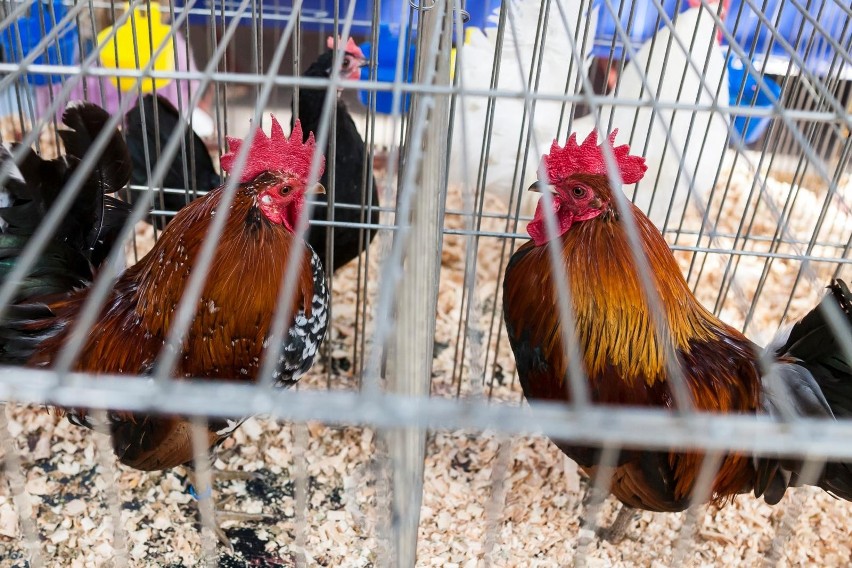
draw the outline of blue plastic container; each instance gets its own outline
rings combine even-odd
[[[823,33],[816,31],[814,25],[805,18],[804,11],[808,12],[840,46],[849,45],[852,34],[852,26],[846,26],[848,18],[841,5],[845,3],[848,10],[849,0],[811,0],[809,9],[807,0],[766,0],[765,18],[772,24],[789,45],[797,49],[807,68],[817,74],[826,73],[835,57],[835,73],[842,61]],[[790,52],[776,39],[772,39],[775,34],[758,16],[749,3],[742,0],[731,0],[726,26],[747,54],[754,48],[754,59],[762,59],[768,56],[775,56],[786,60],[790,58]],[[742,8],[738,26],[735,18]]]
[[[386,1],[382,3],[381,22],[379,33],[376,80],[383,82],[392,82],[396,79],[397,60],[400,38],[407,38],[408,25],[406,19],[409,13],[408,2],[404,0],[404,4],[397,2]],[[501,5],[501,0],[484,0],[473,1],[469,0],[465,8],[471,16],[465,27],[487,27],[488,17]],[[389,91],[379,91],[376,95],[376,109],[378,113],[388,114],[392,113],[393,93]],[[412,81],[416,50],[415,42],[413,40],[408,47],[408,55],[403,64],[403,75],[406,81]],[[373,49],[371,42],[366,42],[359,45],[368,59]],[[359,91],[359,98],[363,104],[369,105],[369,91]],[[403,112],[408,109],[410,95],[404,95],[400,105]],[[369,68],[363,68],[361,77],[364,81],[370,78]],[[416,33],[416,21],[414,27]]]
[[[0,44],[3,48],[4,60],[11,62],[21,62],[45,36],[53,30],[55,22],[61,21],[68,12],[60,0],[50,3],[43,2],[32,5],[29,16],[21,18],[14,24],[10,26],[0,34]],[[69,22],[54,41],[49,43],[47,47],[34,59],[33,64],[70,65],[74,63],[78,41],[78,32],[73,22]],[[26,78],[31,85],[40,86],[60,82],[67,76],[38,73],[27,73]]]
[[[398,46],[401,39],[401,30],[399,24],[381,24],[379,32],[379,50],[377,56],[377,81],[392,83],[396,78]],[[393,93],[389,91],[376,91],[376,109],[378,113],[389,114],[393,111]],[[416,50],[414,43],[411,43],[408,50],[408,57],[403,62],[402,74],[407,82],[412,81]],[[366,57],[370,59],[373,46],[369,41],[359,45]],[[365,106],[369,105],[370,91],[361,90],[358,97]],[[404,94],[400,105],[403,112],[407,110],[410,100],[410,95]],[[363,67],[361,79],[366,80],[370,79],[370,71],[369,67]],[[402,51],[403,57],[405,57],[405,50]]]
[[[771,94],[767,94],[763,89],[759,88],[758,83],[753,74],[740,62],[739,58],[733,56],[729,59],[728,68],[729,90],[729,102],[730,106],[769,108],[780,98],[781,90],[780,86],[767,76],[763,78]],[[745,144],[751,144],[758,141],[768,127],[771,122],[772,117],[762,117],[732,114],[734,128]]]
[[[494,25],[488,22],[488,18],[496,9],[500,8],[502,0],[468,0],[465,6],[465,10],[469,13],[470,18],[466,25],[468,27],[474,27],[482,29]]]
[[[806,19],[803,11],[807,10],[840,45],[849,45],[852,27],[848,25],[845,34],[841,36],[848,17],[840,4],[849,0],[811,0],[809,9],[807,0],[766,0],[765,18],[776,29],[771,31],[752,8],[752,4],[743,0],[731,0],[725,12],[724,26],[736,39],[745,53],[752,54],[756,62],[772,56],[783,64],[775,68],[782,72],[791,55],[779,38],[793,46],[798,46],[798,52],[807,68],[817,75],[828,72],[833,60],[835,73],[841,61],[839,56],[824,35],[815,31],[815,26]],[[730,105],[746,107],[771,107],[780,96],[780,87],[768,77],[763,77],[771,93],[758,88],[757,80],[733,54],[728,69]],[[651,38],[664,25],[652,0],[623,0],[624,4],[620,21],[636,49]],[[624,54],[621,39],[616,32],[615,20],[603,0],[592,0],[599,7],[598,24],[593,51],[596,56],[621,58]],[[752,143],[758,140],[771,122],[771,118],[749,117],[732,113],[733,125],[745,143]],[[660,0],[670,19],[675,13],[691,8],[689,0]],[[612,0],[613,8],[619,10],[620,0]],[[728,45],[727,39],[721,33],[723,47]],[[742,98],[738,96],[745,83]]]
[[[812,0],[809,9],[807,0],[766,0],[764,18],[775,30],[771,29],[744,0],[732,0],[727,12],[726,27],[745,53],[753,55],[753,61],[760,62],[768,58],[781,64],[768,67],[773,73],[785,74],[792,54],[779,40],[779,36],[792,47],[798,46],[797,52],[807,69],[818,75],[828,72],[833,60],[835,74],[843,60],[826,39],[805,16],[806,11],[841,45],[848,45],[852,36],[852,27],[846,26],[848,17],[839,4],[849,0]],[[729,66],[729,83],[730,105],[770,108],[780,97],[781,87],[767,76],[763,76],[771,94],[759,88],[755,78],[733,54]],[[750,118],[733,113],[734,127],[746,143],[754,143],[760,138],[771,122],[771,118],[754,117]],[[745,88],[741,102],[736,100],[744,82]],[[759,70],[763,68],[763,63],[756,63],[755,67]],[[729,45],[724,37],[722,44]],[[845,25],[846,33],[841,37]]]
[[[349,3],[345,0],[303,0],[300,23],[302,29],[331,33],[334,19],[334,2],[339,1],[339,21],[343,23]],[[289,0],[262,0],[263,26],[283,29],[293,15],[293,2]],[[222,16],[223,4],[222,0],[199,0],[193,4],[192,12],[188,18],[191,24],[209,25],[211,11],[218,26],[223,22]],[[367,35],[372,25],[372,14],[373,0],[356,0],[351,31],[352,35]],[[224,21],[226,25],[234,18],[242,0],[224,0]],[[252,25],[252,9],[250,5],[240,16],[240,25]],[[176,0],[175,6],[184,6],[187,0]],[[256,11],[261,12],[259,6]]]
[[[842,38],[841,33],[848,17],[842,5],[844,1],[848,7],[848,0],[810,0],[810,8],[807,0],[765,0],[765,18],[778,30],[774,33],[758,16],[752,6],[762,6],[764,2],[747,2],[743,0],[731,0],[725,14],[725,27],[736,39],[746,53],[753,52],[756,60],[771,55],[787,59],[791,55],[777,38],[773,41],[773,37],[779,35],[791,46],[798,46],[798,52],[805,60],[807,66],[816,73],[825,72],[837,54],[823,34],[815,32],[815,26],[806,19],[803,13],[804,9],[841,45],[848,45],[852,36],[852,26],[848,26]],[[622,3],[620,22],[636,49],[644,42],[650,39],[664,24],[654,3],[650,0],[610,0],[617,13]],[[609,57],[612,52],[617,59],[624,54],[621,39],[616,30],[615,20],[604,0],[593,0],[593,5],[598,7],[598,24],[593,51],[596,56]],[[669,18],[690,8],[689,0],[659,0]],[[723,38],[722,45],[728,45],[727,39]],[[613,51],[612,45],[614,38],[616,43]]]
[[[665,27],[665,23],[654,3],[649,0],[611,0],[610,4],[614,10],[616,15],[621,11],[619,20],[624,31],[630,39],[634,50],[638,51],[642,44],[649,39],[659,30]],[[609,57],[611,52],[617,60],[623,57],[623,43],[616,27],[616,19],[604,0],[593,0],[592,5],[598,8],[598,25],[594,40],[593,55],[600,57]],[[667,15],[671,20],[676,12],[686,11],[690,6],[688,0],[659,0]],[[616,43],[613,49],[613,39]]]
[[[331,33],[333,26],[335,0],[303,0],[300,22],[302,29]],[[288,0],[261,0],[262,4],[264,26],[284,28],[292,16],[292,2]],[[355,0],[354,14],[351,31],[353,35],[370,35],[372,26],[374,0]],[[398,26],[408,18],[409,6],[408,0],[382,0],[381,5],[380,21],[383,25]],[[189,17],[190,23],[202,25],[209,25],[211,9],[216,23],[221,24],[222,0],[199,0],[193,4],[192,12]],[[501,5],[501,0],[467,0],[465,8],[470,15],[469,26],[482,27],[487,26],[487,19],[493,10]],[[224,0],[225,23],[232,19],[240,5],[241,0]],[[348,6],[347,0],[337,0],[339,4],[339,22],[343,22]],[[241,25],[250,25],[252,21],[252,11],[248,8],[241,16],[240,21]],[[176,0],[176,6],[184,6],[187,0]],[[402,16],[403,9],[407,15]]]

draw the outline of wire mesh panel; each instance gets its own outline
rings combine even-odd
[[[852,340],[847,272],[850,242],[851,8],[841,1],[509,0],[502,2],[175,1],[35,1],[2,2],[0,84],[0,227],[0,392],[5,408],[1,424],[0,555],[9,566],[127,565],[336,566],[841,564],[852,555],[848,533]]]

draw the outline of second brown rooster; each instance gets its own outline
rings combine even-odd
[[[547,177],[531,189],[553,188],[549,207],[542,198],[527,231],[533,239],[519,248],[508,265],[504,283],[504,316],[524,395],[531,400],[571,401],[567,353],[562,338],[554,271],[563,271],[576,320],[576,335],[592,404],[675,409],[672,368],[679,365],[693,409],[712,413],[847,417],[852,413],[852,369],[838,335],[828,322],[827,310],[835,310],[846,327],[852,319],[852,296],[843,281],[834,281],[824,301],[791,329],[790,334],[764,350],[703,307],[692,294],[664,238],[644,213],[630,203],[626,213],[633,218],[642,250],[636,251],[647,267],[661,311],[657,313],[643,285],[623,217],[616,207],[616,194],[607,177],[603,148],[594,132],[580,145],[573,134],[564,148],[555,143],[539,168]],[[695,452],[625,450],[620,453],[609,489],[626,506],[653,511],[682,511],[690,505],[703,455]],[[752,491],[772,504],[779,502],[788,487],[800,484],[800,465],[793,460],[761,459],[731,452],[723,457],[710,489],[710,501],[720,504],[738,494]],[[815,484],[843,499],[852,500],[852,472],[846,463],[828,463]],[[628,146],[612,147],[616,132],[603,142],[610,145],[623,184],[636,183],[645,173],[644,159],[629,155]],[[599,451],[555,440],[556,444],[590,474],[595,474]],[[562,266],[552,267],[548,249],[556,245]],[[550,235],[545,224],[547,214],[553,214],[555,233]]]

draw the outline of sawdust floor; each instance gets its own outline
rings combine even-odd
[[[479,566],[490,523],[494,523],[491,560],[494,566],[559,566],[571,564],[580,546],[589,566],[660,566],[680,564],[699,566],[752,566],[774,559],[782,566],[838,566],[852,563],[852,507],[816,489],[793,490],[775,509],[744,495],[723,509],[700,508],[695,532],[679,540],[685,514],[643,514],[628,528],[626,540],[616,545],[593,538],[580,528],[587,486],[573,465],[545,437],[533,436],[504,440],[492,432],[437,431],[429,434],[418,546],[419,566]],[[371,429],[310,424],[306,427],[252,418],[222,447],[215,468],[261,472],[259,479],[220,483],[218,499],[221,509],[270,515],[270,521],[225,523],[236,552],[218,552],[221,567],[260,566],[379,566],[382,558],[381,523],[386,522],[387,493],[381,467],[375,467],[376,435]],[[94,434],[56,418],[43,409],[10,404],[5,407],[10,433],[20,455],[32,509],[18,511],[8,483],[0,483],[0,566],[27,566],[25,544],[18,521],[20,514],[36,523],[41,554],[47,566],[110,566],[114,553],[107,492],[117,487],[130,566],[199,566],[201,545],[194,501],[186,492],[181,472],[141,473],[118,465],[115,479],[108,477],[98,457]],[[458,326],[464,312],[461,300],[465,239],[447,236],[443,252],[433,395],[479,397],[482,387],[501,403],[519,404],[520,394],[504,339],[486,332],[498,324],[491,319],[498,296],[502,242],[494,237],[479,240],[477,282],[469,337],[491,337],[488,345],[469,343],[463,383],[453,376]],[[358,388],[351,361],[356,298],[354,264],[334,275],[335,318],[330,340],[331,368],[318,364],[299,388]],[[767,281],[751,323],[756,338],[764,328],[777,329],[799,261],[779,259],[769,263]],[[742,325],[756,289],[755,272],[762,273],[766,258],[744,259],[737,282],[742,297],[722,304],[721,311],[734,325]],[[722,233],[741,216],[754,173],[739,166],[731,192],[744,197],[727,201],[717,230]],[[693,278],[702,301],[712,306],[720,284],[720,268],[729,260],[722,255],[707,255],[708,268]],[[493,475],[500,443],[511,443],[503,501],[491,506]],[[849,216],[837,211],[820,238],[837,242],[849,237]],[[298,515],[294,471],[307,463],[308,503],[304,519]],[[819,286],[801,285],[787,318],[799,315],[819,297]],[[801,190],[802,212],[811,215],[825,190]],[[761,216],[752,234],[772,234],[778,221]],[[816,220],[798,218],[791,230],[809,238]],[[787,182],[771,179],[769,190],[783,197],[791,190]],[[608,499],[599,518],[605,524],[614,518],[616,505]],[[504,230],[506,221],[487,219],[483,230]],[[686,272],[694,255],[677,254]],[[451,193],[449,208],[463,205],[458,193]],[[818,279],[834,271],[815,263]],[[485,209],[498,211],[506,206],[490,199]],[[447,227],[462,227],[461,218],[450,216]],[[823,246],[822,255],[843,255],[835,248]],[[306,429],[307,446],[297,443]],[[375,270],[378,254],[372,254],[371,270]],[[376,294],[373,277],[367,295]],[[764,247],[758,239],[746,246]],[[385,245],[377,241],[370,252]]]

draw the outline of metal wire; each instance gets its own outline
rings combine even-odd
[[[265,414],[294,423],[295,563],[310,565],[311,481],[309,477],[307,420],[368,427],[378,436],[370,465],[376,484],[374,536],[379,544],[378,565],[415,565],[427,433],[432,430],[498,431],[479,560],[496,565],[516,442],[510,437],[538,434],[602,448],[582,522],[583,536],[594,530],[622,450],[638,448],[704,453],[683,526],[672,547],[672,565],[680,565],[693,552],[696,531],[721,461],[731,451],[803,459],[800,483],[816,483],[826,460],[852,459],[852,423],[806,419],[777,422],[765,417],[696,413],[663,318],[654,316],[653,330],[666,352],[677,415],[659,409],[601,408],[585,374],[565,272],[554,273],[559,333],[569,367],[570,406],[536,402],[523,407],[500,311],[502,276],[532,214],[521,196],[549,140],[562,140],[587,119],[602,133],[618,127],[637,153],[662,156],[661,168],[627,194],[663,204],[661,231],[685,268],[687,283],[717,315],[734,313],[741,330],[763,332],[773,284],[783,273],[790,284],[772,308],[771,321],[784,322],[834,276],[843,276],[852,260],[852,199],[847,190],[852,152],[849,80],[852,8],[838,0],[786,0],[780,5],[799,14],[794,26],[771,0],[743,0],[735,12],[708,0],[697,1],[700,23],[713,26],[713,46],[695,29],[682,31],[683,8],[657,0],[506,0],[490,23],[474,22],[480,8],[467,1],[335,2],[317,14],[308,0],[288,4],[250,0],[196,0],[162,3],[134,0],[122,12],[110,1],[67,2],[64,16],[42,1],[3,1],[0,35],[15,36],[20,57],[0,61],[0,90],[19,102],[10,115],[21,125],[21,146],[11,151],[16,162],[48,132],[58,148],[57,116],[79,84],[87,97],[106,106],[111,79],[136,81],[131,91],[118,90],[113,114],[0,288],[0,318],[42,254],[125,113],[143,93],[143,81],[166,80],[177,85],[176,108],[185,121],[160,144],[160,115],[142,116],[143,131],[153,119],[154,142],[142,144],[148,185],[141,187],[119,242],[103,265],[51,369],[0,368],[0,397],[7,402],[192,416],[198,483],[213,485],[205,440],[207,419]],[[325,219],[312,221],[309,204],[296,230],[311,226],[358,230],[359,248],[378,235],[351,269],[327,276],[334,295],[330,331],[314,374],[323,373],[326,392],[274,390],[274,371],[288,330],[300,263],[289,261],[281,283],[257,386],[172,379],[251,147],[244,143],[178,305],[152,377],[83,375],[73,370],[121,272],[127,241],[138,256],[135,226],[149,214],[172,218],[165,195],[204,196],[196,181],[196,147],[185,142],[209,89],[214,132],[208,140],[222,156],[225,135],[254,135],[244,116],[258,126],[267,110],[285,118],[288,100],[296,112],[306,89],[324,89],[316,146],[328,149],[328,206]],[[366,105],[349,105],[366,143],[360,200],[341,204],[337,163],[338,92],[362,91]],[[39,518],[30,518],[20,450],[0,423],[6,470],[31,566],[50,561],[39,539]],[[169,20],[169,39],[185,36],[184,53],[173,52],[173,69],[154,68],[158,50],[141,66],[139,44],[156,43],[151,25],[136,38],[137,9],[160,10]],[[626,197],[614,192],[651,312],[663,314]],[[89,25],[97,36],[95,9],[110,12],[114,30],[87,54],[80,34],[73,61],[61,53],[61,29]],[[111,69],[97,63],[123,25],[132,26],[136,68]],[[369,77],[355,81],[338,76],[348,38],[370,41]],[[316,42],[324,50],[325,30],[332,30],[334,57],[328,79],[299,75]],[[778,562],[802,504],[796,501],[786,509],[765,561]],[[727,74],[738,61],[755,86],[708,82],[709,70],[722,61]],[[492,59],[481,62],[465,35],[468,24],[487,25]],[[555,90],[547,90],[553,46],[566,39],[571,50],[560,54],[567,80]],[[119,492],[106,492],[115,548],[125,552]],[[852,337],[837,309],[824,314],[852,361]],[[107,484],[114,483],[106,428],[100,428],[97,457]],[[24,47],[20,19],[31,14],[41,19],[41,37]],[[177,160],[188,187],[164,187],[171,161]],[[62,76],[38,98],[27,76]],[[595,552],[589,539],[580,538],[573,562],[583,566]],[[214,562],[216,542],[206,533],[198,557]],[[200,500],[202,525],[214,529],[213,502]],[[342,348],[351,355],[351,378],[334,366]],[[742,132],[769,121],[762,139],[746,142]],[[604,150],[612,187],[621,187],[610,150]],[[594,41],[604,17],[615,24],[610,37]],[[505,133],[506,109],[517,113],[519,130]],[[640,14],[647,13],[649,29],[669,31],[668,37],[644,34]],[[724,140],[716,140],[709,125],[715,118],[725,123]],[[465,73],[472,61],[486,69],[480,82]],[[737,40],[749,24],[764,43]],[[453,344],[446,361],[433,344],[440,338]],[[341,254],[331,230],[325,257]],[[359,210],[359,222],[339,221],[341,212]],[[482,105],[483,123],[470,121],[471,107]],[[561,266],[555,239],[549,251],[552,266]],[[707,162],[717,146],[725,150],[719,165]],[[181,68],[194,52],[203,69]],[[466,173],[458,179],[449,166],[459,159]],[[352,333],[335,328],[351,313]],[[447,314],[438,298],[456,293]],[[314,157],[309,178],[319,179],[319,157]],[[555,236],[555,219],[545,214],[547,232]],[[776,97],[770,79],[773,72],[781,73]],[[804,206],[814,226],[801,229]],[[0,186],[7,184],[12,169],[0,170]],[[512,166],[503,181],[498,161]],[[595,61],[591,52],[602,46],[607,54]],[[372,201],[373,182],[379,188],[380,204]],[[493,187],[502,181],[509,189],[501,196]],[[61,54],[58,59],[38,58],[50,50]],[[457,56],[450,81],[450,51]],[[625,78],[636,74],[636,91]]]

